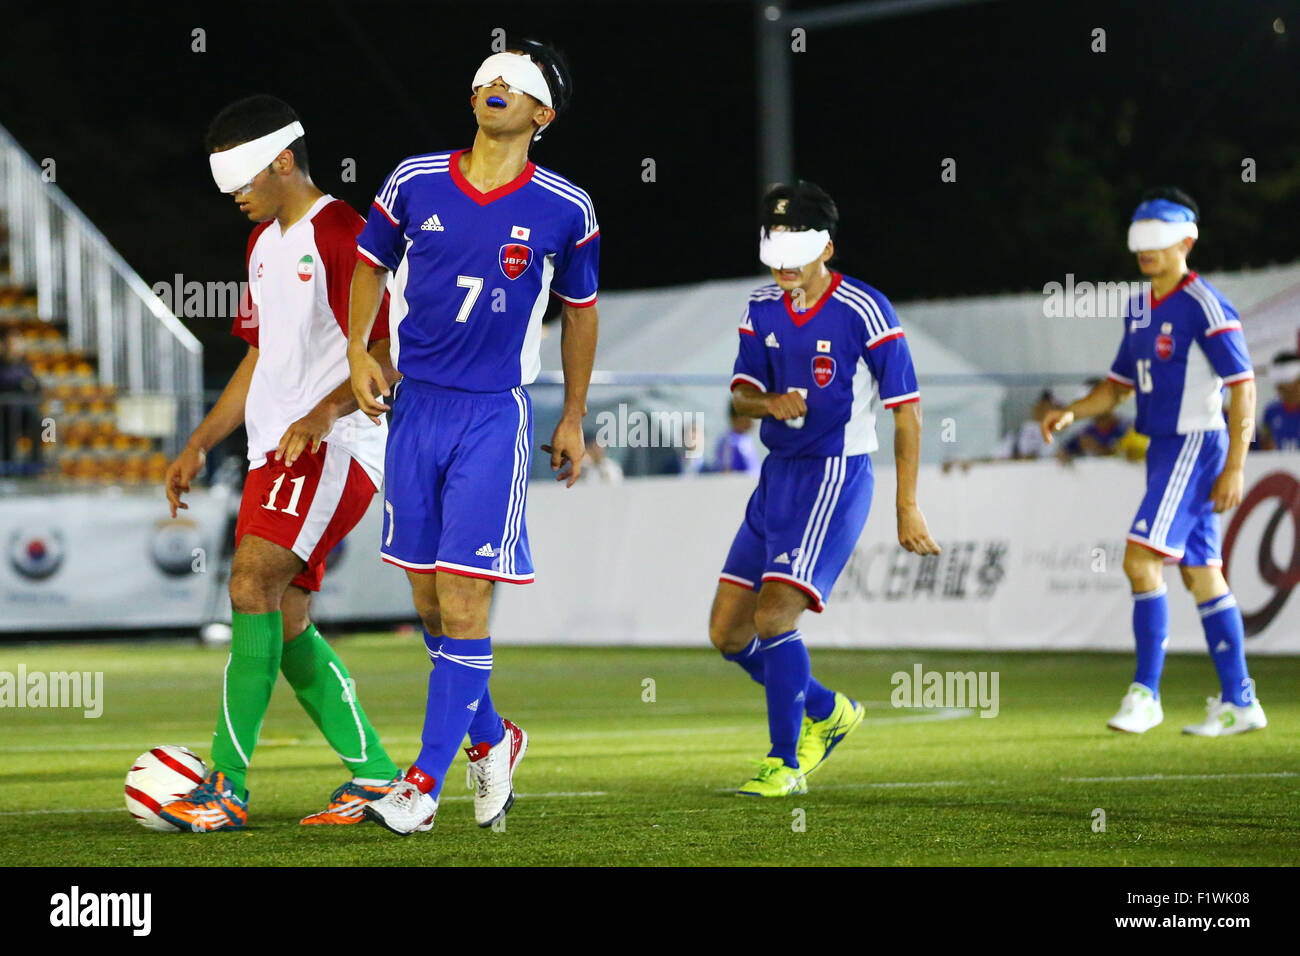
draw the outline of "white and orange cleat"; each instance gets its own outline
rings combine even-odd
[[[505,735],[495,746],[482,743],[465,749],[469,760],[467,767],[467,785],[473,791],[476,822],[480,828],[488,828],[506,815],[514,801],[513,772],[526,753],[528,742],[528,734],[508,719],[503,719]]]

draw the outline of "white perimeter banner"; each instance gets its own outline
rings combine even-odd
[[[76,630],[197,626],[208,620],[224,578],[220,566],[229,502],[223,488],[187,494],[188,509],[171,519],[161,489],[129,492],[108,488],[87,492],[7,495],[0,500],[0,633]]]
[[[936,468],[922,468],[918,499],[943,555],[923,560],[897,546],[892,465],[877,471],[873,508],[865,530],[822,615],[805,614],[800,628],[817,645],[863,648],[932,647],[1018,649],[1132,649],[1131,600],[1122,568],[1125,535],[1145,489],[1144,466],[1102,458],[1065,465],[1050,461],[987,464],[943,474]],[[536,482],[531,486],[527,520],[536,570],[535,585],[497,587],[491,633],[502,642],[708,645],[707,620],[719,573],[755,480],[708,475],[691,478],[646,478],[615,485],[580,484],[571,489]],[[1247,621],[1248,653],[1300,654],[1300,527],[1300,454],[1268,452],[1249,455],[1243,505],[1223,518],[1226,570]],[[1170,591],[1171,651],[1204,651],[1204,638],[1193,600],[1173,567],[1165,569]]]

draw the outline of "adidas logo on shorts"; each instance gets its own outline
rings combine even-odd
[[[434,214],[423,223],[420,228],[424,231],[445,231],[445,228],[442,224],[437,214]]]
[[[1146,519],[1140,519],[1134,526],[1136,531],[1144,532],[1148,531],[1148,524]]]
[[[774,559],[774,563],[781,564],[790,564],[790,557],[788,553],[783,552]]]
[[[476,556],[487,557],[496,557],[496,551],[490,543],[486,543],[475,552]]]

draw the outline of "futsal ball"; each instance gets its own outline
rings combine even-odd
[[[145,828],[160,832],[180,832],[178,828],[157,815],[162,806],[187,794],[206,777],[207,769],[203,761],[187,748],[173,745],[155,747],[141,755],[134,761],[125,781],[125,800],[128,811]]]

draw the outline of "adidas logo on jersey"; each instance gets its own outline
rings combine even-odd
[[[445,228],[441,222],[437,214],[434,214],[421,225],[421,230],[426,231],[445,231]]]
[[[476,699],[469,704],[468,704],[466,709],[472,711],[476,712],[478,708],[479,704],[479,699]]]
[[[1148,532],[1148,524],[1146,519],[1142,519],[1135,523],[1134,528],[1137,531],[1144,532]]]
[[[475,552],[476,556],[487,557],[496,557],[496,550],[490,543],[486,543]]]
[[[774,332],[769,332],[765,340],[765,346],[773,348],[779,348],[780,346]]]

